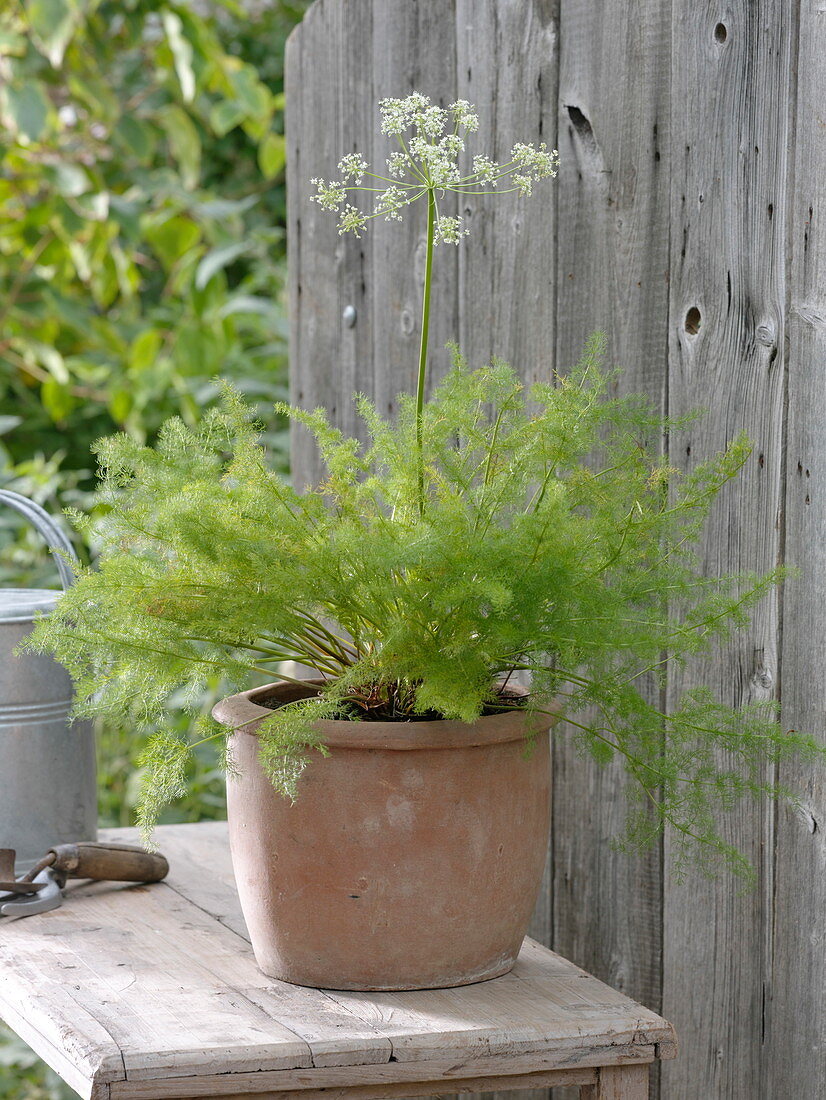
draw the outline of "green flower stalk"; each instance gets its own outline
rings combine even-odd
[[[396,138],[399,147],[385,159],[387,175],[374,173],[359,153],[346,154],[337,164],[341,179],[326,182],[317,177],[310,181],[318,189],[313,199],[325,209],[339,213],[339,234],[352,233],[358,238],[369,221],[382,216],[389,221],[402,221],[402,210],[422,200],[427,202],[426,258],[422,298],[421,333],[416,398],[417,420],[416,448],[419,466],[420,511],[424,509],[422,456],[422,414],[426,389],[429,326],[434,245],[441,243],[458,244],[468,233],[462,218],[443,214],[438,204],[445,194],[470,195],[517,192],[521,195],[531,195],[534,181],[557,176],[558,150],[548,151],[546,145],[514,144],[508,161],[502,165],[484,154],[474,155],[468,173],[459,168],[467,135],[478,130],[478,117],[472,104],[460,99],[445,109],[433,104],[428,97],[416,92],[403,99],[386,98],[380,102],[381,132]],[[348,194],[357,192],[374,196],[372,213],[365,213],[348,201]]]

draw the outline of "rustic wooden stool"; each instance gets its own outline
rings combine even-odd
[[[577,1085],[586,1100],[647,1100],[650,1062],[675,1055],[674,1029],[664,1020],[533,941],[526,941],[514,971],[500,978],[468,987],[409,993],[348,993],[307,989],[267,979],[256,967],[234,891],[225,823],[160,827],[157,841],[172,865],[168,882],[152,886],[97,884],[70,886],[63,908],[3,925],[0,934],[0,1016],[86,1100],[174,1100],[219,1097],[229,1100],[309,1100],[351,1097],[355,1100]],[[131,830],[110,830],[109,839],[134,840]]]

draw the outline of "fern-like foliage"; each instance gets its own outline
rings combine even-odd
[[[495,699],[495,682],[519,669],[532,673],[531,707],[541,710],[562,699],[585,749],[604,762],[620,754],[641,798],[626,841],[645,845],[668,822],[707,862],[721,859],[742,872],[748,865],[720,834],[717,814],[746,796],[781,795],[766,778],[770,764],[790,754],[824,755],[814,740],[781,730],[771,704],[735,711],[696,691],[667,717],[639,690],[644,674],[663,676],[668,661],[698,653],[747,621],[749,609],[780,577],[705,577],[691,551],[717,491],[736,474],[750,451],[742,438],[682,479],[645,442],[681,426],[658,417],[640,399],[609,397],[610,378],[601,372],[602,340],[594,337],[571,375],[525,391],[514,372],[501,362],[470,372],[460,357],[422,413],[423,459],[419,464],[414,399],[402,396],[397,420],[385,422],[365,397],[357,400],[370,437],[366,447],[340,434],[321,412],[288,411],[314,434],[326,465],[326,481],[300,495],[269,469],[249,410],[229,388],[196,430],[170,420],[154,449],[121,435],[98,444],[107,514],[95,535],[104,542],[99,570],[85,572],[54,614],[38,624],[31,645],[54,653],[78,682],[77,714],[105,714],[117,721],[156,721],[170,692],[188,689],[196,700],[206,679],[219,671],[232,685],[247,685],[255,671],[276,679],[280,662],[294,660],[315,667],[326,682],[321,695],[274,711],[261,730],[264,763],[277,787],[291,796],[309,747],[319,744],[313,721],[334,714],[359,718],[434,715],[471,722]],[[188,744],[160,734],[147,752],[143,824],[149,830],[162,803],[180,792]]]

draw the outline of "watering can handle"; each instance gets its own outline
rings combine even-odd
[[[77,556],[67,536],[40,505],[19,494],[9,490],[0,490],[0,504],[4,504],[16,511],[29,521],[45,539],[51,551],[58,549],[74,561],[77,561]],[[68,561],[61,555],[54,555],[56,564],[64,591],[74,583],[75,575]]]

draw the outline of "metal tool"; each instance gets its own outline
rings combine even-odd
[[[49,867],[38,873],[32,884],[38,886],[38,892],[34,893],[0,892],[0,916],[13,920],[59,907],[63,901],[62,887],[57,875]]]
[[[26,874],[15,879],[13,873],[15,852],[11,849],[0,849],[0,917],[15,919],[56,908],[63,903],[62,889],[68,877],[100,881],[126,881],[148,883],[161,881],[169,871],[168,861],[159,853],[149,853],[141,848],[125,844],[83,842],[55,846]]]

